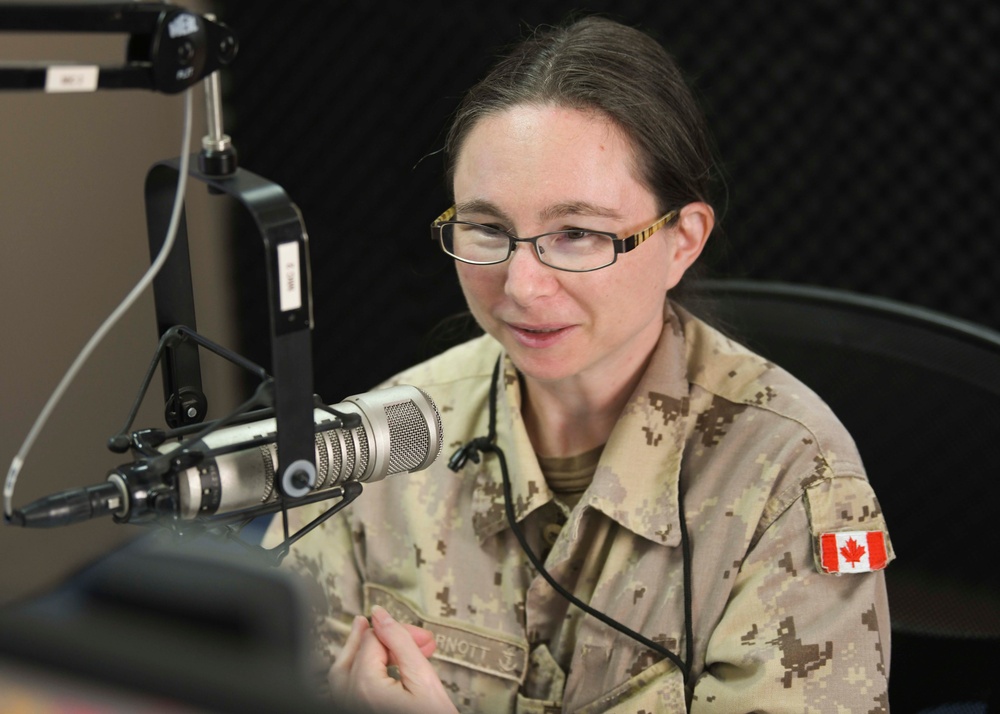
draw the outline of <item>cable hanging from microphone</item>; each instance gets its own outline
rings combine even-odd
[[[693,661],[693,633],[691,583],[691,552],[682,499],[678,496],[678,502],[683,568],[684,595],[683,599],[686,639],[684,660],[677,654],[580,600],[559,583],[547,570],[532,549],[518,524],[514,512],[512,490],[505,455],[497,442],[496,419],[499,379],[503,354],[495,363],[489,394],[489,423],[487,436],[474,438],[456,450],[449,460],[448,467],[457,472],[470,460],[478,464],[480,460],[480,452],[495,454],[498,460],[502,477],[505,512],[508,523],[522,549],[534,568],[548,583],[558,593],[567,601],[598,620],[672,661],[679,669],[686,684],[690,684],[689,680]]]
[[[93,334],[70,366],[38,415],[29,432],[9,466],[3,489],[3,507],[4,519],[9,522],[13,515],[13,495],[20,472],[38,436],[70,385],[96,348],[120,319],[135,303],[146,290],[160,271],[169,256],[175,241],[182,212],[184,195],[186,190],[192,129],[192,89],[184,90],[184,119],[180,157],[182,167],[178,177],[176,195],[171,214],[169,226],[163,246],[155,260],[127,295]]]

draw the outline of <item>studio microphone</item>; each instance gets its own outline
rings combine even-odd
[[[187,442],[160,445],[161,458],[141,459],[112,470],[103,484],[61,492],[38,500],[13,512],[9,522],[26,527],[55,527],[110,514],[119,522],[140,522],[165,515],[188,519],[235,514],[252,516],[275,512],[281,508],[275,474],[279,473],[276,442],[277,419],[271,418],[219,429],[200,438],[192,451],[220,451],[218,455],[207,455],[195,465],[164,475],[156,468],[180,448],[190,449]],[[326,410],[316,409],[313,415],[318,428],[315,437],[316,479],[302,501],[312,502],[341,495],[341,486],[349,482],[371,483],[397,473],[418,471],[430,465],[441,452],[442,426],[439,412],[431,397],[417,387],[402,385],[355,395],[329,408],[341,414],[358,416],[360,424],[351,428],[335,427],[323,429],[324,424],[334,424],[334,417]]]

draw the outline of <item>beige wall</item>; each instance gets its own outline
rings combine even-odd
[[[47,399],[87,340],[149,267],[143,188],[147,171],[155,162],[180,155],[184,99],[145,91],[104,91],[90,94],[46,95],[40,92],[0,92],[0,238],[3,278],[0,282],[0,464],[4,474]],[[104,441],[121,427],[157,343],[152,295],[148,290],[96,351],[64,397],[28,455],[14,494],[15,508],[47,493],[103,482],[108,469],[131,459],[107,451]],[[0,605],[45,589],[144,530],[105,519],[51,530],[26,530],[0,526]],[[223,234],[231,199],[207,195],[202,183],[191,183],[186,194],[199,332],[225,345],[233,347],[231,289]],[[124,35],[26,35],[2,34],[0,61],[66,59],[120,66],[124,59]],[[205,387],[215,414],[234,403],[232,370],[210,357],[203,360]],[[162,388],[157,377],[136,426],[162,426]],[[196,86],[192,151],[206,134],[203,88]]]

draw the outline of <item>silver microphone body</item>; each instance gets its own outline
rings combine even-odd
[[[380,480],[391,474],[421,470],[430,465],[441,452],[442,428],[440,415],[432,399],[417,387],[402,385],[352,396],[330,408],[342,413],[359,415],[361,423],[358,427],[321,429],[324,423],[334,424],[334,416],[318,408],[313,418],[320,429],[315,435],[316,483],[306,492],[310,495],[335,488],[349,481],[367,483]],[[277,447],[274,440],[277,430],[276,420],[272,418],[220,429],[201,439],[208,449],[235,446],[260,438],[271,438],[269,443],[204,459],[201,463],[176,474],[179,500],[179,517],[188,519],[240,511],[277,500],[279,496],[274,474],[279,473]],[[160,447],[163,452],[177,448],[175,444]]]

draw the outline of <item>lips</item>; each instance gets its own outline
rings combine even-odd
[[[506,323],[507,327],[516,340],[523,346],[537,349],[549,347],[561,341],[575,328],[571,325],[551,326],[526,325]]]

